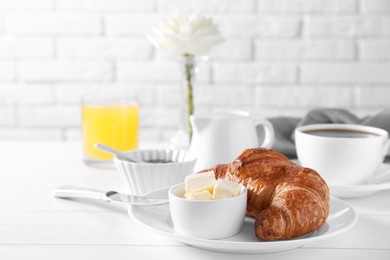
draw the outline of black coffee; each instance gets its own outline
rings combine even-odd
[[[379,136],[378,134],[370,132],[354,130],[344,129],[318,129],[316,130],[310,130],[304,131],[305,133],[317,136],[329,137],[342,138],[367,138]]]
[[[168,160],[161,160],[155,159],[157,160],[150,160],[144,161],[147,163],[174,163],[174,161]]]

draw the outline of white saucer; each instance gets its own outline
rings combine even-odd
[[[238,253],[266,253],[282,251],[294,249],[312,242],[329,238],[346,231],[354,226],[357,221],[357,215],[353,208],[343,201],[339,199],[331,197],[330,204],[330,211],[329,216],[325,224],[316,231],[307,235],[293,239],[280,241],[261,241],[255,235],[253,226],[254,220],[250,218],[246,218],[243,230],[237,235],[221,240],[212,240],[189,237],[180,235],[175,232],[170,216],[169,205],[151,206],[129,206],[129,216],[138,223],[159,233],[185,244],[208,250],[223,252]],[[164,188],[147,194],[149,196],[160,198],[167,198],[168,193],[168,189]]]
[[[380,191],[390,189],[390,164],[382,164],[377,172],[369,179],[365,183],[361,184],[351,185],[329,185],[331,195],[341,198],[357,198],[371,195],[376,193]],[[375,181],[375,178],[378,178],[378,182]],[[381,177],[382,181],[379,180],[379,177]]]
[[[390,189],[390,165],[383,163],[380,167],[378,171],[371,177],[365,183],[352,185],[329,185],[330,192],[332,196],[335,196],[339,198],[357,198],[372,195],[380,191]],[[299,160],[292,160],[294,163],[299,164]],[[378,181],[374,181],[377,177]]]

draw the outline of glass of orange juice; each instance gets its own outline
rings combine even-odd
[[[139,124],[139,107],[134,97],[121,97],[99,96],[83,96],[82,101],[82,134],[84,154],[84,162],[89,165],[101,167],[113,167],[112,160],[113,156],[95,148],[95,143],[101,143],[112,147],[121,151],[134,150],[138,148]]]

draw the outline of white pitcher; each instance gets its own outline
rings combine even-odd
[[[242,151],[248,148],[262,147],[269,148],[273,145],[275,136],[272,124],[267,119],[253,119],[249,113],[245,111],[227,110],[229,111],[220,111],[206,114],[192,115],[190,120],[193,130],[193,136],[190,149],[193,153],[197,155],[197,162],[194,170],[197,171],[209,168],[219,164],[231,163],[234,159],[238,157]],[[260,145],[256,130],[256,125],[263,125],[265,132],[265,138]]]

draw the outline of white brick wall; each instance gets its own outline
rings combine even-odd
[[[77,35],[94,35],[102,33],[102,17],[96,14],[62,13],[58,12],[54,13],[30,13],[25,12],[21,13],[10,13],[4,15],[4,32],[11,35]]]
[[[362,40],[360,43],[360,56],[362,60],[369,60],[386,61],[390,60],[390,40]]]
[[[40,107],[25,107],[21,108],[18,112],[18,124],[23,127],[69,127],[80,126],[81,119],[80,118],[80,110],[76,107],[55,106],[53,107],[42,106]]]
[[[247,61],[251,60],[253,56],[252,51],[252,45],[250,41],[241,40],[237,40],[232,38],[227,41],[226,41],[221,45],[220,45],[216,48],[212,49],[210,54],[213,59],[218,61],[222,60],[231,61],[235,60],[240,61]]]
[[[301,69],[301,75],[303,83],[331,83],[338,84],[336,83],[351,84],[376,84],[380,83],[384,84],[390,81],[390,66],[387,64],[376,64],[372,63],[360,64],[354,64],[351,63],[347,64],[326,64],[316,65],[318,64],[303,65]]]
[[[390,5],[388,0],[362,0],[361,7],[363,12],[368,13],[385,13],[390,12]]]
[[[215,82],[220,83],[246,83],[250,84],[257,83],[283,83],[296,82],[297,78],[297,69],[295,65],[289,64],[277,63],[267,64],[255,62],[247,63],[240,62],[230,63],[224,63],[220,62],[214,66],[214,70]]]
[[[0,89],[0,100],[5,100],[12,101],[18,105],[25,106],[41,106],[54,105],[54,89],[52,85],[44,84],[26,84],[2,83]]]
[[[306,86],[289,85],[287,86],[265,86],[261,88],[256,88],[256,98],[262,106],[274,106],[286,109],[304,108],[311,107],[350,107],[353,103],[353,99],[352,90],[347,87],[331,85],[318,86],[314,87]]]
[[[84,93],[108,92],[137,94],[141,109],[141,140],[165,140],[174,132],[180,113],[178,108],[180,103],[180,70],[177,63],[152,46],[145,37],[146,32],[160,20],[179,8],[186,11],[200,10],[212,17],[219,25],[226,42],[211,51],[209,61],[200,64],[194,91],[196,110],[201,113],[217,108],[245,109],[259,116],[302,116],[308,109],[316,107],[342,107],[352,110],[362,116],[390,106],[390,0],[161,0],[0,0],[0,139],[23,140],[80,140],[80,98]]]
[[[299,17],[295,17],[273,16],[275,15],[268,16],[256,14],[225,14],[223,15],[215,15],[214,19],[219,25],[221,30],[226,37],[233,38],[244,38],[248,40],[254,37],[279,37],[283,38],[288,37],[294,37],[298,36],[301,28],[301,20]]]
[[[53,46],[53,40],[49,37],[26,38],[14,37],[11,36],[7,37],[0,37],[0,59],[13,58],[52,58],[54,53]]]
[[[115,37],[111,38],[101,37],[77,37],[73,38],[58,39],[57,44],[57,54],[59,58],[97,59],[150,59],[152,56],[153,49],[146,39],[138,38],[121,38]]]
[[[351,41],[327,40],[298,40],[294,39],[294,40],[265,41],[263,40],[255,42],[255,58],[258,60],[295,60],[299,59],[304,60],[350,60],[354,59],[355,53],[355,44]]]
[[[251,13],[255,11],[255,6],[256,0],[238,0],[232,1],[210,0],[184,1],[180,0],[158,0],[157,3],[157,10],[163,12],[167,12],[174,11],[178,9],[186,11],[190,11],[200,9],[206,12],[231,13]]]
[[[52,10],[53,5],[53,1],[51,0],[33,0],[35,1],[27,0],[0,0],[0,10],[9,11],[38,11],[42,10],[44,11],[48,11]]]
[[[109,35],[130,36],[137,36],[144,40],[146,34],[152,27],[156,26],[159,20],[159,16],[153,13],[148,13],[142,14],[136,13],[120,13],[116,14],[108,13],[105,17],[104,23],[104,27],[105,33]]]
[[[293,12],[300,13],[328,13],[332,12],[336,13],[349,12],[355,12],[357,9],[357,0],[342,0],[344,1],[336,0],[276,0],[272,1],[266,0],[258,0],[258,12],[285,12],[289,13]]]
[[[0,118],[1,118],[0,122],[0,126],[3,128],[7,127],[11,127],[15,126],[15,119],[16,121],[15,114],[15,109],[11,108],[13,107],[4,106],[4,105],[0,107]],[[3,103],[4,101],[2,100],[1,102]]]
[[[369,16],[358,15],[350,16],[339,16],[330,15],[330,16],[312,17],[306,18],[306,35],[310,37],[338,37],[342,38],[349,37],[386,37],[390,36],[390,17],[385,15]]]
[[[119,11],[140,12],[144,12],[153,11],[154,7],[154,3],[153,0],[132,1],[126,0],[57,0],[56,2],[58,10],[75,11],[87,11],[85,12],[98,11],[104,12],[111,11]]]
[[[0,62],[0,80],[4,81],[8,81],[15,80],[16,78],[16,69],[15,62],[1,59]]]
[[[23,81],[47,81],[51,82],[62,81],[104,81],[111,80],[113,76],[113,71],[111,63],[108,61],[103,61],[57,60],[52,61],[42,60],[35,61],[27,60],[25,61],[20,61],[18,65],[19,79]]]

